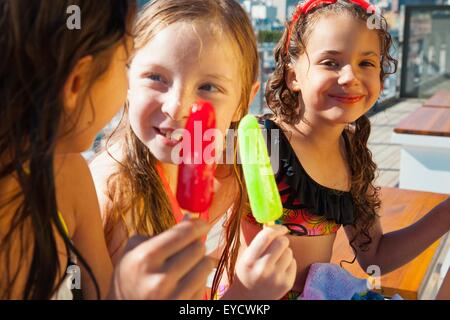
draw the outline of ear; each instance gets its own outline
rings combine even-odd
[[[249,99],[249,104],[250,106],[253,102],[260,88],[260,82],[258,81],[256,81],[252,86]],[[234,115],[233,114],[232,122],[238,122],[239,120],[237,112],[238,111],[237,109]]]
[[[286,79],[285,80],[288,87],[292,92],[300,92],[301,88],[300,83],[297,81],[295,69],[293,67],[289,67],[286,75]]]
[[[68,114],[72,113],[77,107],[77,102],[80,97],[81,92],[83,88],[83,84],[88,82],[89,72],[92,64],[93,58],[92,56],[87,56],[80,59],[70,73],[65,83],[63,88],[64,92],[63,97],[64,108]]]
[[[249,104],[250,106],[253,103],[254,99],[256,96],[261,86],[260,82],[258,81],[253,84],[250,95]]]

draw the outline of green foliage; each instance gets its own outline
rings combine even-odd
[[[278,42],[282,35],[282,33],[281,31],[271,30],[262,30],[258,32],[258,41],[259,43],[263,43],[267,42],[272,43]]]

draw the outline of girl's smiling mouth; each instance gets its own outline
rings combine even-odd
[[[360,101],[364,98],[364,95],[340,95],[328,94],[328,96],[340,102],[348,104],[352,104],[356,103]]]
[[[164,145],[172,146],[172,147],[176,145],[182,140],[182,135],[179,133],[173,131],[176,131],[172,128],[165,128],[153,127],[153,128],[157,134],[158,135],[162,137]]]

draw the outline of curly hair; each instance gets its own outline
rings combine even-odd
[[[348,15],[362,21],[366,22],[372,15],[359,6],[344,0],[338,0],[337,3],[317,6],[305,15],[301,15],[292,25],[288,24],[279,42],[274,49],[275,63],[275,69],[268,82],[265,94],[266,100],[269,107],[279,119],[289,124],[296,124],[301,121],[304,111],[304,107],[299,101],[298,93],[291,91],[286,82],[287,74],[298,57],[303,54],[307,54],[306,45],[313,29],[321,17],[328,15]],[[356,253],[355,244],[362,250],[366,250],[371,241],[369,230],[373,224],[380,206],[379,189],[374,186],[375,173],[377,168],[367,144],[371,129],[370,121],[366,115],[363,115],[345,129],[350,136],[350,144],[347,148],[347,152],[352,176],[351,181],[351,193],[354,200],[356,218],[353,226],[356,232],[350,244]],[[397,60],[391,56],[390,51],[393,42],[388,30],[387,22],[383,16],[379,15],[379,27],[373,30],[378,34],[381,47],[381,62],[380,81],[384,81],[387,76],[396,72],[397,68]]]

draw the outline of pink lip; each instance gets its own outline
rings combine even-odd
[[[167,138],[166,135],[167,132],[171,133],[176,130],[170,128],[163,128],[153,127],[156,133],[156,134],[160,136],[164,145],[171,147],[173,147],[177,145],[181,140],[180,141],[172,140]]]
[[[335,95],[329,94],[328,96],[332,98],[341,102],[351,104],[356,103],[363,99],[365,97],[362,95]]]

